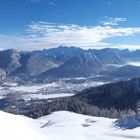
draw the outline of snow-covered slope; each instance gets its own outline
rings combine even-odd
[[[23,116],[9,114],[4,112],[0,111],[0,140],[45,140],[45,136],[42,134],[41,134],[39,125],[37,121]],[[47,139],[47,136],[46,137]]]
[[[3,140],[56,140],[101,140],[105,139],[110,140],[133,140],[131,139],[139,140],[140,138],[140,127],[130,130],[124,130],[117,128],[114,124],[115,120],[113,119],[101,118],[82,115],[64,111],[59,111],[61,112],[55,112],[52,114],[35,120],[22,116],[7,114],[9,113],[0,112],[0,139]]]

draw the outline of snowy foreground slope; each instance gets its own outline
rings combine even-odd
[[[52,114],[35,120],[22,116],[9,114],[4,112],[0,111],[0,140],[102,140],[106,138],[106,140],[132,140],[132,139],[136,140],[140,140],[140,127],[130,130],[123,130],[116,127],[114,125],[115,120],[113,119],[102,118],[86,116],[64,111],[56,112]]]

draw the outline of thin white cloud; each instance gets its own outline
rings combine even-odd
[[[51,1],[50,0],[49,5],[56,6],[57,6],[57,4]]]
[[[110,1],[109,0],[108,5],[111,5],[113,3]]]
[[[35,40],[37,42],[35,43],[42,44],[40,45],[46,44],[46,47],[55,47],[61,45],[72,46],[76,46],[88,48],[95,46],[108,45],[104,42],[104,38],[105,39],[113,37],[120,37],[134,35],[138,33],[140,33],[140,28],[125,28],[121,27],[103,26],[89,26],[91,27],[86,26],[70,25],[55,24],[51,23],[43,22],[39,22],[37,23],[33,23],[30,25],[28,25],[28,34],[31,36],[30,40],[33,44]]]
[[[124,22],[128,19],[124,18],[121,18],[119,17],[117,18],[105,18],[105,20],[101,21],[102,25],[109,26],[114,26],[118,25],[122,22]]]
[[[29,2],[38,3],[42,2],[40,1],[42,0],[29,0]]]
[[[24,50],[31,50],[46,49],[50,48],[57,47],[60,45],[81,47],[86,49],[90,48],[94,48],[98,49],[106,47],[111,47],[111,41],[108,45],[105,41],[105,39],[116,37],[133,36],[137,34],[140,34],[140,28],[130,28],[107,25],[101,26],[103,25],[97,26],[81,26],[73,24],[69,24],[67,25],[63,24],[59,24],[44,22],[32,22],[31,24],[27,26],[26,35],[22,36],[0,36],[0,48],[16,48]],[[133,49],[137,48],[140,46],[126,45],[121,44],[114,47],[122,48],[129,47],[127,48]],[[117,19],[116,22],[120,21],[125,19]]]

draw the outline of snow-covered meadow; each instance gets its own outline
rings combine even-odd
[[[65,80],[71,80],[69,79],[64,79],[56,82],[40,84],[35,84],[19,85],[16,83],[5,83],[1,86],[0,87],[0,99],[7,97],[7,95],[13,95],[17,97],[25,100],[38,99],[48,99],[53,98],[66,97],[71,96],[82,90],[86,88],[103,84],[102,82],[86,81],[82,83],[79,83],[65,82]],[[75,79],[78,80],[80,79]]]

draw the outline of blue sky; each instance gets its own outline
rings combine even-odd
[[[0,48],[14,48],[24,50],[30,50],[56,47],[60,45],[74,46],[81,47],[86,49],[91,48],[115,47],[123,49],[123,48],[136,49],[140,49],[140,0],[0,0]]]

